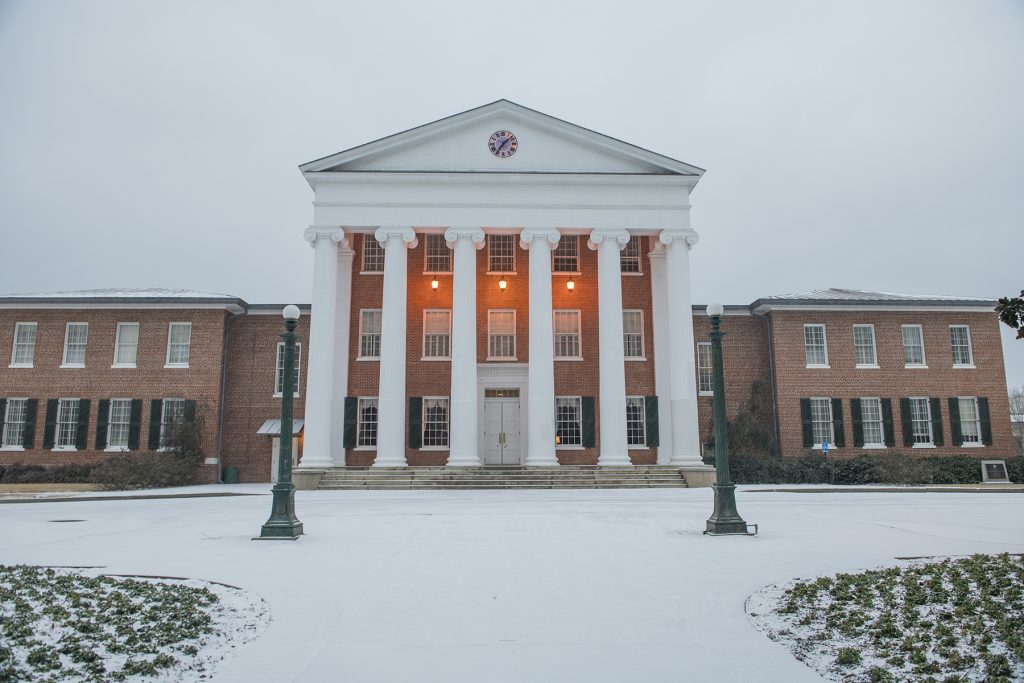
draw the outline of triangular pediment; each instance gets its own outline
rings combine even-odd
[[[489,104],[304,164],[300,168],[303,173],[336,172],[420,172],[624,174],[701,176],[704,170],[541,113],[506,100],[500,100]],[[512,131],[518,143],[515,154],[501,159],[490,151],[488,144],[493,132]]]

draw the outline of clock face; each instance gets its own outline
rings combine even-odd
[[[499,158],[506,158],[514,154],[518,146],[518,142],[516,137],[512,132],[505,130],[495,132],[491,135],[488,144],[490,151]]]

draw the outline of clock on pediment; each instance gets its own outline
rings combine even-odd
[[[514,154],[518,146],[518,141],[516,137],[512,132],[505,130],[501,130],[491,134],[488,144],[490,150],[497,158],[506,158]]]

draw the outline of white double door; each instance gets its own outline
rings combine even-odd
[[[484,404],[484,465],[520,465],[522,457],[520,423],[520,399],[518,390],[487,389],[485,393]]]

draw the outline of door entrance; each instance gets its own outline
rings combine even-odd
[[[485,389],[484,404],[484,465],[521,465],[520,412],[520,404],[519,389]]]

